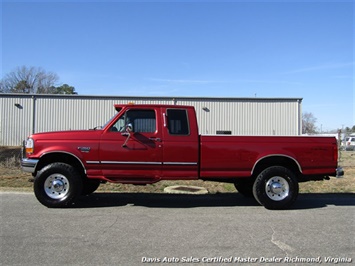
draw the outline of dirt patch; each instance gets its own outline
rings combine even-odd
[[[31,174],[22,172],[20,168],[20,153],[21,151],[19,147],[0,147],[0,190],[25,191],[32,191],[32,182],[28,182],[33,178]],[[344,168],[345,174],[344,178],[331,178],[330,180],[306,182],[300,184],[300,193],[355,193],[355,152],[351,151],[342,151],[340,154],[339,164]],[[204,187],[211,193],[224,193],[236,191],[233,184],[213,182],[207,182],[199,180],[193,181],[162,181],[154,184],[143,186],[139,186],[109,183],[101,185],[98,191],[107,192],[136,192],[159,193],[164,193],[164,188],[171,186],[193,186]]]
[[[5,147],[1,146],[0,149],[0,166],[2,167],[11,168],[18,167],[20,166],[21,148],[17,147]]]

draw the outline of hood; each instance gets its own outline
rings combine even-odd
[[[68,131],[58,131],[48,132],[36,133],[30,136],[34,139],[49,140],[82,140],[87,139],[85,140],[95,139],[99,138],[103,131],[101,130],[72,130]]]

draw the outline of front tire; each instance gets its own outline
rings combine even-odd
[[[254,183],[253,188],[253,194],[256,200],[267,209],[286,209],[292,205],[297,198],[299,190],[298,182],[294,173],[285,167],[279,166],[273,166],[266,169],[259,174]]]
[[[86,196],[91,194],[97,190],[100,185],[100,181],[98,180],[93,180],[85,179],[83,182],[83,187],[81,195]]]
[[[75,200],[77,196],[81,195],[82,189],[82,179],[80,175],[73,166],[63,163],[53,163],[46,166],[38,172],[34,180],[34,191],[35,195],[39,202],[46,206],[50,208],[63,207],[70,205]]]

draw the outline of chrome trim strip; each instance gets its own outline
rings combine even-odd
[[[199,163],[195,162],[148,162],[130,161],[100,161],[102,162],[96,161],[87,161],[88,165],[90,162],[91,164],[95,163],[108,164],[121,164],[142,165],[196,165]]]
[[[159,162],[144,162],[128,161],[101,161],[102,164],[128,164],[137,165],[141,164],[146,165],[160,165],[163,163]]]
[[[34,173],[36,168],[36,166],[39,161],[38,159],[29,159],[25,158],[21,160],[21,166],[23,171],[25,172]]]
[[[100,161],[86,161],[87,164],[100,164]]]
[[[199,163],[195,162],[163,162],[163,165],[196,165]]]

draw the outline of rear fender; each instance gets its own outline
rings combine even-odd
[[[301,166],[297,160],[291,156],[283,154],[269,154],[258,159],[255,163],[252,169],[251,174],[252,175],[257,175],[263,170],[268,167],[273,166],[283,166],[291,170],[296,171],[302,174],[302,170]]]

